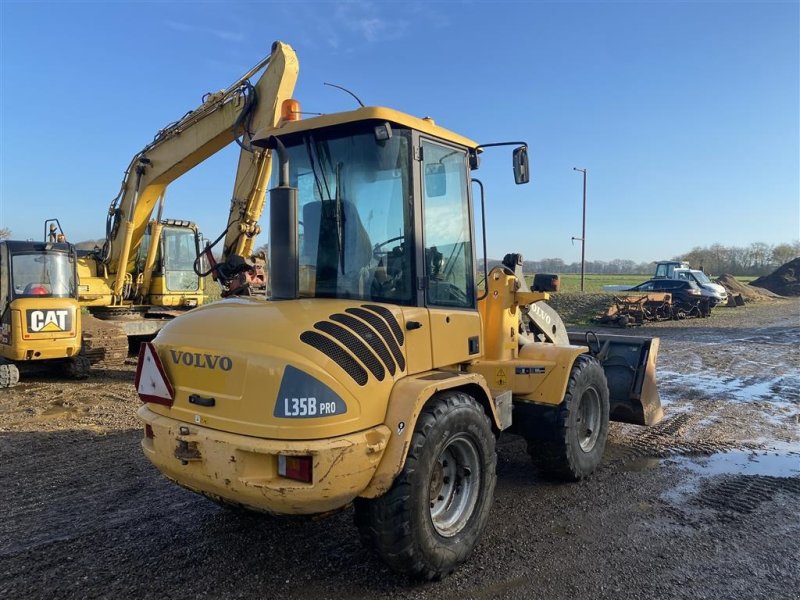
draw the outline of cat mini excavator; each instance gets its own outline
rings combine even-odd
[[[251,145],[251,137],[256,130],[277,125],[283,100],[291,96],[297,78],[298,64],[294,51],[286,44],[275,42],[269,55],[226,89],[206,96],[200,106],[158,132],[153,141],[135,155],[127,169],[119,192],[112,202],[108,212],[105,244],[94,251],[78,253],[79,300],[95,318],[85,336],[86,351],[96,361],[111,355],[124,358],[127,354],[127,336],[152,335],[171,318],[203,302],[204,282],[198,260],[200,238],[196,227],[191,221],[162,218],[167,185],[235,140],[242,146],[228,221],[224,234],[223,263],[211,269],[226,293],[234,281],[247,283],[247,275],[257,270],[246,258],[252,254],[271,166],[271,150]],[[236,293],[244,293],[247,285],[234,285]],[[250,79],[262,71],[258,81],[251,85]]]
[[[198,308],[170,322],[140,353],[135,387],[144,403],[137,413],[144,425],[143,452],[167,478],[220,502],[275,514],[323,514],[353,504],[361,539],[395,569],[423,579],[442,577],[468,558],[486,525],[495,489],[495,439],[505,430],[526,437],[531,458],[543,473],[570,481],[591,475],[603,456],[610,419],[651,426],[663,417],[654,379],[658,339],[567,333],[559,316],[546,305],[547,293],[528,291],[521,273],[521,258],[511,254],[503,265],[483,273],[485,288],[479,287],[472,190],[477,190],[483,211],[483,185],[472,180],[482,149],[499,144],[480,144],[425,120],[382,107],[363,107],[352,111],[287,122],[258,133],[253,143],[277,150],[281,166],[270,199],[270,295],[232,298]],[[528,182],[527,145],[514,141],[513,164],[516,183]]]
[[[76,379],[85,379],[89,373],[89,360],[81,353],[81,317],[76,284],[76,249],[64,240],[60,241],[54,238],[43,242],[0,240],[0,388],[12,387],[19,382],[19,367],[43,366],[56,368],[65,376]]]

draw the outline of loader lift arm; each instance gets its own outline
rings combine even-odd
[[[235,187],[226,232],[225,253],[243,254],[252,251],[253,239],[258,232],[257,221],[263,209],[263,189],[271,168],[271,151],[250,147],[250,137],[257,130],[268,125],[275,126],[279,118],[282,101],[291,96],[298,75],[298,61],[290,45],[274,42],[271,54],[226,89],[206,96],[202,105],[160,131],[152,142],[135,155],[127,169],[118,194],[111,203],[107,220],[106,242],[100,257],[108,273],[114,276],[112,291],[114,303],[121,303],[127,274],[133,269],[134,258],[147,230],[148,223],[157,203],[162,205],[166,187],[173,181],[238,138],[243,137]],[[253,86],[248,80],[264,68],[263,74]],[[149,252],[146,272],[151,270],[155,254]],[[146,294],[146,290],[138,290],[137,297]]]

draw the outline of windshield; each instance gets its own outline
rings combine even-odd
[[[291,186],[298,188],[300,295],[307,297],[329,297],[410,303],[412,299],[410,244],[412,227],[409,155],[409,131],[394,129],[391,139],[378,141],[372,126],[360,133],[320,138],[307,134],[299,143],[288,147]]]
[[[162,231],[162,247],[165,258],[165,266],[166,286],[169,291],[196,291],[199,287],[199,277],[194,271],[193,265],[197,254],[196,237],[194,229],[179,227],[165,227]]]
[[[711,282],[707,275],[701,271],[697,270],[691,271],[697,282],[703,284],[707,284],[711,283]]]
[[[11,260],[12,284],[14,297],[30,297],[34,296],[55,297],[76,297],[74,265],[69,255],[59,252],[47,252],[43,251],[12,255]]]

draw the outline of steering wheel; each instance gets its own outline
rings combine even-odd
[[[386,245],[400,240],[404,240],[405,236],[401,235],[386,240],[373,246],[373,256],[376,260],[380,260],[381,256],[388,254],[388,250],[382,250],[382,247]]]

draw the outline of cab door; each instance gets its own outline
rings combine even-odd
[[[423,249],[421,249],[424,302],[429,315],[433,368],[444,367],[470,361],[479,357],[481,352],[481,319],[476,307],[475,268],[473,250],[473,229],[467,152],[465,148],[447,145],[421,137],[419,143]]]

